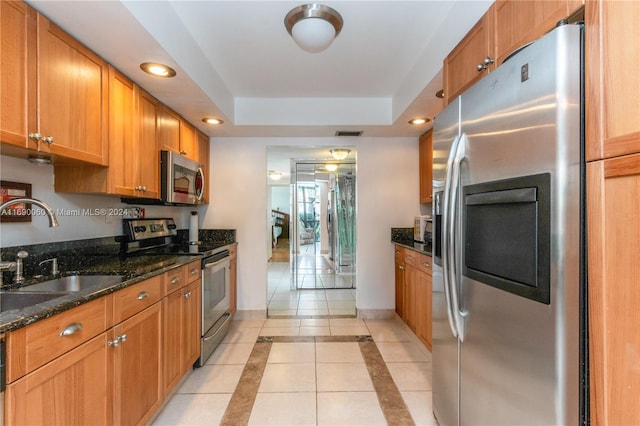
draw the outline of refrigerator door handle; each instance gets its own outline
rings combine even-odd
[[[461,253],[461,249],[457,250],[456,244],[459,240],[458,232],[459,228],[457,219],[460,197],[461,164],[466,158],[465,148],[467,143],[467,135],[463,133],[460,138],[458,144],[455,148],[455,156],[453,162],[450,190],[450,206],[449,213],[450,219],[448,223],[449,227],[448,232],[451,242],[448,247],[449,251],[450,263],[449,272],[450,276],[449,280],[451,288],[451,309],[459,340],[464,342],[464,329],[466,313],[461,311],[458,298],[459,290],[460,276],[458,272],[461,261],[461,255],[456,258],[456,253]]]
[[[450,279],[451,259],[451,235],[449,231],[449,225],[452,221],[450,209],[451,197],[451,187],[454,161],[456,154],[460,136],[456,136],[453,140],[447,163],[444,192],[443,197],[442,233],[442,252],[443,280],[446,304],[447,306],[447,316],[450,328],[453,336],[457,338],[458,334],[457,327],[454,319],[455,315],[453,311]]]

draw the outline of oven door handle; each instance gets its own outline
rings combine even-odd
[[[229,256],[226,257],[215,262],[208,263],[204,265],[203,269],[212,268],[216,266],[219,265],[224,262],[229,262]]]

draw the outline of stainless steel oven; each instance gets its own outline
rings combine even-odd
[[[229,250],[225,249],[208,256],[204,257],[202,261],[202,327],[201,356],[195,365],[202,366],[206,361],[227,333],[231,317],[229,313],[230,303],[230,263]]]

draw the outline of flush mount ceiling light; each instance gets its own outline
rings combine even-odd
[[[332,172],[337,170],[338,166],[335,164],[325,164],[325,169],[328,171]]]
[[[330,152],[334,159],[338,160],[339,161],[343,160],[347,157],[351,150],[342,148],[338,148],[336,149],[331,149]]]
[[[421,118],[416,118],[409,120],[409,124],[415,125],[419,125],[424,124],[430,121],[430,119],[425,117],[419,117]]]
[[[282,174],[283,173],[271,170],[268,173],[269,178],[273,180],[279,180],[282,176]]]
[[[343,25],[343,20],[340,14],[332,8],[321,4],[313,3],[296,7],[288,12],[284,20],[285,27],[298,46],[304,50],[311,53],[318,53],[324,51],[340,33]]]
[[[220,119],[213,117],[206,117],[202,119],[202,121],[208,124],[216,125],[220,125],[224,123],[224,121]]]
[[[140,68],[147,73],[151,75],[164,78],[168,78],[176,76],[176,71],[170,67],[166,65],[158,63],[145,62],[140,65]]]

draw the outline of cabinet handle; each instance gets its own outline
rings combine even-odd
[[[141,191],[146,192],[147,189],[146,186],[142,186],[141,189]]]
[[[189,292],[184,294],[183,297],[186,299],[190,298],[192,294],[192,293],[190,290]]]
[[[428,267],[430,267],[430,264],[428,262],[424,262],[423,265],[423,266]]]
[[[400,270],[404,270],[405,269],[404,266],[400,265],[399,268]]]
[[[116,336],[113,340],[110,340],[106,343],[108,343],[108,346],[118,347],[120,342],[120,336]]]
[[[121,342],[125,342],[127,340],[127,336],[128,335],[124,334],[120,336],[120,340]]]
[[[178,277],[173,277],[171,281],[171,284],[177,284],[180,280],[180,278]]]
[[[494,59],[490,58],[492,57],[487,56],[483,61],[483,62],[478,64],[476,67],[479,72],[486,70],[490,64],[494,63]]]
[[[40,141],[42,138],[40,134],[38,133],[29,133],[28,138],[35,141]]]
[[[54,141],[54,137],[50,136],[49,136],[42,138],[42,141],[48,144],[52,144]]]
[[[187,151],[185,150],[181,150],[180,153],[182,155],[187,155]]]
[[[191,275],[195,275],[197,274],[199,270],[196,268],[195,268],[191,270]]]
[[[149,297],[149,293],[147,291],[143,291],[137,296],[137,300],[143,300]]]
[[[61,337],[68,336],[72,335],[82,330],[83,326],[82,323],[76,322],[75,322],[66,326],[60,334]]]

